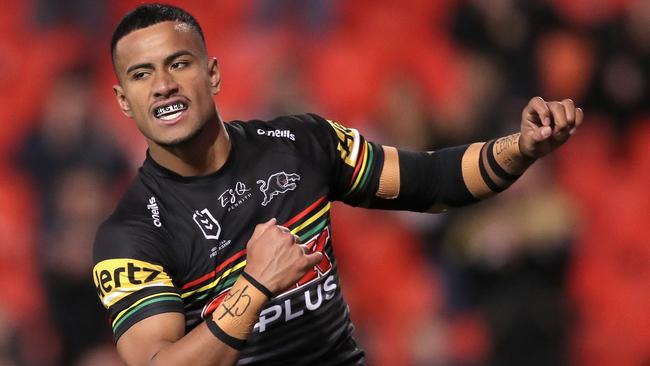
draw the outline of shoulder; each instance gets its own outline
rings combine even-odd
[[[231,121],[227,124],[238,133],[251,137],[257,136],[262,137],[267,137],[284,138],[292,141],[296,141],[297,134],[301,135],[313,133],[324,132],[330,129],[330,124],[327,120],[316,114],[305,114],[280,116],[270,120]]]
[[[309,113],[307,114],[280,116],[271,120],[232,121],[228,123],[230,130],[245,140],[258,146],[262,146],[266,149],[280,148],[283,146],[290,149],[311,150],[316,147],[329,152],[331,148],[331,144],[336,138],[336,133],[333,127],[333,123],[318,115]]]
[[[147,260],[162,260],[164,243],[168,242],[169,234],[164,224],[164,205],[156,195],[144,185],[138,176],[134,181],[119,202],[115,210],[99,227],[96,234],[93,251],[94,262],[97,263],[105,259],[120,258],[133,258]]]

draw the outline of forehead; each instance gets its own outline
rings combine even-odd
[[[204,47],[200,36],[196,30],[187,24],[178,22],[166,21],[145,28],[139,29],[128,34],[118,41],[115,51],[115,59],[118,70],[124,70],[131,65],[138,63],[154,63],[163,59],[171,54],[181,50],[187,50],[197,55],[204,53]]]

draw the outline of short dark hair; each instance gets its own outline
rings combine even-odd
[[[148,27],[155,24],[167,21],[173,21],[187,24],[198,32],[204,45],[205,45],[205,38],[202,30],[196,19],[188,12],[180,8],[166,4],[154,3],[152,4],[144,4],[139,6],[130,12],[120,21],[113,34],[111,40],[111,56],[114,63],[115,49],[118,41],[125,36],[136,30]]]

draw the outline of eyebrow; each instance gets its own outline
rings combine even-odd
[[[196,56],[191,51],[187,50],[180,50],[168,56],[164,59],[164,63],[167,64],[171,63],[172,61],[181,56],[185,56],[187,55],[192,56]],[[154,67],[153,63],[141,63],[130,66],[126,71],[127,75],[136,69],[145,68],[153,69]]]

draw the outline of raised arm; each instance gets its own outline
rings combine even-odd
[[[487,198],[508,188],[535,160],[548,154],[566,142],[582,122],[584,114],[580,108],[576,108],[571,100],[566,99],[561,102],[546,102],[540,97],[532,98],[522,112],[520,132],[489,141],[442,149],[434,152],[408,152],[388,146],[382,146],[384,158],[376,192],[365,204],[367,207],[420,211],[439,212],[451,207],[461,206]]]
[[[247,265],[244,273],[234,284],[225,298],[208,320],[185,335],[185,317],[179,313],[164,313],[145,318],[132,326],[120,337],[117,343],[118,352],[128,366],[178,365],[232,365],[237,362],[239,351],[243,346],[259,316],[262,307],[272,295],[282,292],[300,279],[308,270],[321,261],[323,255],[319,252],[307,254],[294,235],[285,228],[276,225],[275,218],[257,226],[247,246]]]
[[[439,212],[451,207],[463,206],[487,198],[509,187],[535,160],[548,154],[566,142],[583,121],[583,112],[570,100],[546,102],[538,96],[530,100],[522,112],[520,132],[485,142],[480,142],[425,152],[413,152],[368,141],[358,131],[314,115],[309,115],[304,124],[317,140],[328,158],[332,187],[331,199],[343,201],[351,205],[371,208],[428,212]]]

